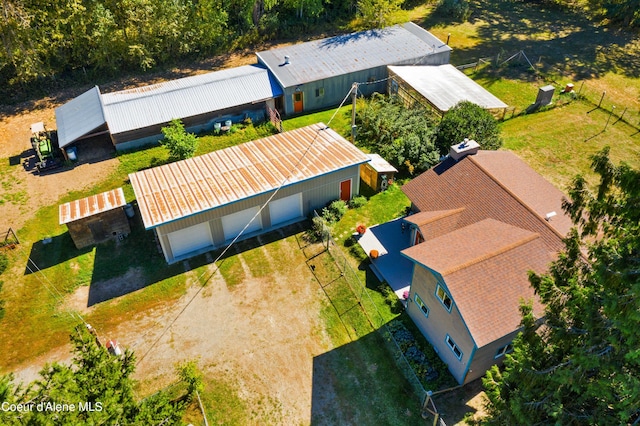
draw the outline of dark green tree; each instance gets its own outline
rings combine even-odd
[[[445,155],[448,153],[450,146],[460,143],[466,138],[474,140],[480,144],[481,149],[496,150],[502,146],[502,141],[496,119],[486,110],[472,102],[464,101],[459,103],[446,113],[438,127],[436,143],[441,154]]]
[[[378,153],[395,166],[412,174],[426,170],[438,162],[441,158],[435,145],[435,135],[436,121],[434,115],[427,110],[418,105],[407,109],[400,98],[394,96],[390,97],[375,93],[370,99],[365,102],[365,106],[358,112],[357,119],[358,128],[357,139],[358,144],[366,147],[372,151]]]
[[[180,119],[173,119],[168,126],[162,128],[161,130],[165,138],[160,143],[167,148],[169,152],[171,161],[181,160],[192,157],[197,149],[198,139],[194,134],[187,132]]]
[[[163,390],[140,402],[134,398],[134,382],[131,376],[135,369],[135,357],[132,351],[127,350],[120,356],[111,355],[84,326],[78,326],[71,337],[74,348],[73,365],[65,365],[56,363],[46,366],[40,373],[40,378],[24,387],[13,385],[10,375],[0,377],[0,403],[9,409],[0,410],[0,425],[54,425],[107,424],[179,424],[189,401],[197,388],[197,375],[190,366],[188,372],[179,371],[185,390],[184,396],[173,399]],[[11,404],[20,404],[28,409],[20,411],[10,409]]]
[[[487,406],[488,417],[483,422],[489,424],[589,424],[612,425],[640,423],[640,334],[637,327],[640,322],[640,171],[623,164],[616,166],[609,160],[609,149],[604,150],[593,157],[592,167],[601,180],[593,193],[582,175],[576,178],[569,193],[572,201],[566,201],[564,207],[577,226],[565,240],[565,249],[551,266],[548,275],[531,274],[530,281],[546,307],[544,325],[537,324],[531,316],[530,309],[524,308],[523,331],[514,342],[514,352],[506,357],[504,369],[493,367],[483,380],[489,402]]]

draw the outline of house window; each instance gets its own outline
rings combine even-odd
[[[450,337],[447,333],[445,341],[452,351],[457,358],[457,359],[461,360],[463,354],[456,344]]]
[[[426,317],[428,317],[429,313],[429,308],[425,305],[423,301],[417,293],[415,293],[414,299],[416,304],[421,310],[425,316]]]
[[[452,300],[442,286],[438,285],[437,287],[436,294],[437,297],[448,311],[451,311],[452,305]]]
[[[315,89],[315,93],[316,97],[323,97],[325,93],[325,89],[323,87]]]
[[[512,343],[510,343],[498,349],[494,358],[496,359],[501,357],[508,353],[512,352],[513,351],[513,347]]]

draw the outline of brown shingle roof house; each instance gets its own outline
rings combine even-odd
[[[542,317],[543,308],[528,280],[528,271],[545,272],[558,251],[564,247],[562,239],[573,225],[561,208],[564,194],[509,151],[480,151],[475,154],[463,156],[457,160],[451,157],[404,185],[402,189],[412,202],[413,214],[404,219],[411,230],[412,246],[400,252],[414,264],[407,310],[410,316],[438,353],[458,382],[462,384],[481,377],[491,365],[502,362],[503,356],[510,351],[513,338],[517,335],[521,318],[519,307],[521,301],[532,302],[536,317]]]

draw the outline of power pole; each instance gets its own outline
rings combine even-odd
[[[353,145],[355,143],[356,125],[356,103],[358,83],[354,82],[352,86],[351,92],[352,100],[352,112],[351,135],[351,141]]]

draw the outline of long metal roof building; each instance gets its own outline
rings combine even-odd
[[[318,40],[283,47],[257,53],[258,60],[269,68],[276,77],[283,88],[289,87],[334,77],[337,75],[348,74],[391,64],[405,63],[409,65],[422,62],[422,58],[442,52],[448,52],[452,49],[427,31],[412,22],[381,29],[375,29]],[[285,63],[285,55],[288,59]]]
[[[167,122],[175,118],[190,117],[239,105],[254,103],[282,95],[282,91],[265,68],[255,65],[248,65],[146,86],[102,95],[106,118],[112,135]]]
[[[192,117],[237,106],[256,103],[282,95],[282,91],[277,83],[265,68],[257,65],[248,65],[126,90],[102,94],[97,86],[56,109],[56,118],[60,147],[64,147],[105,124],[112,135],[133,131],[169,122],[173,119]]]
[[[146,230],[152,228],[274,190],[282,184],[288,186],[349,167],[367,162],[369,158],[357,148],[323,123],[319,123],[180,161],[137,172],[129,175]]]

